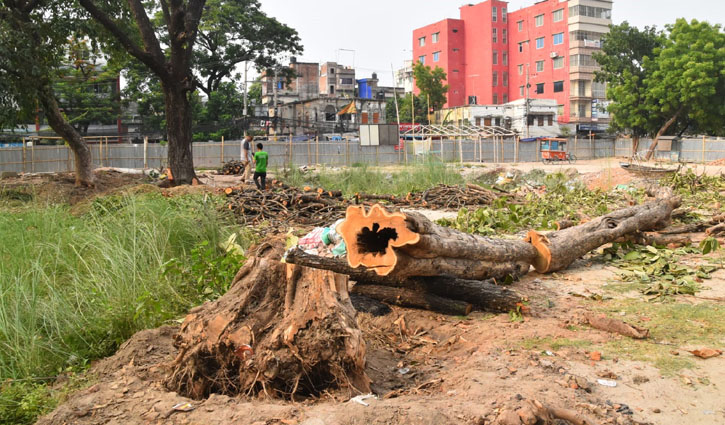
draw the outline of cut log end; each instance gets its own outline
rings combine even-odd
[[[538,253],[538,254],[534,261],[533,265],[537,272],[542,273],[548,272],[550,268],[552,256],[549,247],[549,241],[547,237],[531,229],[526,236],[525,241],[530,243],[534,246]]]
[[[336,230],[343,238],[347,247],[347,257],[349,265],[354,268],[361,265],[373,269],[379,275],[384,276],[389,274],[395,269],[398,259],[393,248],[417,243],[421,236],[406,227],[406,216],[401,213],[390,213],[381,206],[376,204],[367,213],[363,207],[355,206],[348,207],[345,221],[339,224]]]

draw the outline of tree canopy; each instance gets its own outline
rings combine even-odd
[[[442,68],[438,67],[434,69],[419,62],[416,62],[413,71],[416,86],[420,91],[420,95],[425,99],[429,98],[431,107],[435,110],[441,109],[446,104],[447,100],[446,95],[450,86],[442,84],[447,78],[447,74]]]
[[[596,78],[609,84],[607,95],[614,102],[609,106],[615,128],[628,130],[636,137],[654,134],[655,140],[646,156],[651,157],[660,136],[670,132],[700,131],[718,135],[724,132],[722,118],[725,114],[725,36],[720,26],[694,20],[690,22],[680,18],[674,25],[668,25],[666,33],[657,32],[653,27],[641,31],[631,27],[626,23],[611,27],[611,32],[603,39],[603,54],[594,56],[602,68]]]

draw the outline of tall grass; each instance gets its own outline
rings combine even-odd
[[[348,168],[337,172],[331,172],[323,170],[313,175],[304,174],[294,167],[284,177],[288,184],[296,186],[320,186],[328,190],[341,190],[345,196],[349,196],[360,193],[404,195],[410,192],[425,190],[439,184],[446,184],[451,185],[460,184],[465,181],[455,167],[435,160],[430,160],[426,162],[404,167],[399,171],[381,171],[372,169],[366,165]]]
[[[45,206],[19,212],[0,212],[0,378],[13,379],[55,375],[65,370],[81,367],[90,360],[111,354],[126,339],[139,330],[155,326],[183,312],[197,300],[180,275],[163,275],[164,265],[173,258],[186,258],[193,247],[205,240],[216,245],[227,232],[213,205],[198,197],[169,200],[157,195],[143,195],[136,197],[113,197],[95,201],[89,213],[76,217],[64,206]]]

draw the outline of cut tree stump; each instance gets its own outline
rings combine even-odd
[[[234,396],[260,394],[283,398],[314,396],[331,389],[347,390],[350,394],[369,392],[369,381],[364,372],[365,360],[365,344],[356,323],[354,310],[350,302],[347,290],[348,280],[346,276],[328,271],[281,263],[282,248],[264,244],[258,248],[239,271],[227,293],[219,299],[196,308],[186,317],[175,340],[179,353],[165,382],[168,388],[184,396],[200,399],[216,393]]]
[[[322,257],[306,253],[298,248],[287,252],[286,262],[310,267],[328,270],[347,275],[359,285],[373,285],[401,287],[473,304],[474,308],[486,311],[499,312],[507,312],[515,309],[517,305],[525,300],[522,295],[508,288],[497,285],[490,280],[486,281],[467,280],[449,276],[415,277],[400,280],[394,276],[381,276],[374,272],[363,267],[353,268],[348,265],[346,261],[338,258],[332,258]]]

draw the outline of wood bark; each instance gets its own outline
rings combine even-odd
[[[141,0],[127,0],[128,6],[136,26],[130,29],[123,28],[104,10],[93,0],[78,0],[82,7],[115,38],[126,51],[143,63],[158,76],[164,92],[168,142],[168,162],[173,178],[173,185],[198,183],[194,170],[192,148],[191,108],[188,96],[194,91],[196,82],[191,69],[194,45],[198,34],[198,28],[205,5],[205,0],[173,1],[161,1],[160,6],[168,37],[168,58],[161,46],[156,30],[149,17],[144,4]],[[141,45],[136,41],[140,34]]]
[[[230,290],[218,300],[192,310],[186,318],[175,340],[179,353],[166,380],[167,388],[198,400],[214,393],[230,395],[264,394],[282,398],[316,396],[329,389],[345,389],[350,393],[369,393],[369,381],[364,372],[365,360],[365,344],[355,319],[355,313],[348,296],[346,276],[327,271],[280,263],[282,249],[265,244],[255,250],[235,278]]]
[[[61,137],[66,141],[74,154],[75,162],[75,185],[80,186],[93,187],[94,183],[93,168],[91,152],[86,142],[74,127],[68,123],[60,109],[51,86],[50,81],[39,82],[38,95],[38,99],[46,115],[50,127]]]
[[[433,311],[444,314],[465,316],[471,312],[473,307],[470,303],[464,301],[454,300],[427,293],[406,288],[401,288],[377,285],[358,285],[353,286],[353,293],[362,295],[390,304]]]
[[[645,156],[645,160],[649,160],[651,159],[658,144],[660,138],[669,128],[677,119],[683,110],[682,106],[660,129],[656,135],[656,136],[649,148]]]
[[[668,225],[672,211],[680,205],[680,198],[672,195],[671,191],[661,193],[659,199],[637,206],[621,209],[576,226],[544,235],[534,231],[529,232],[528,239],[540,253],[533,264],[537,271],[541,273],[555,272],[566,268],[573,262],[587,253],[607,243],[613,242],[623,237],[641,232],[662,229]]]
[[[411,277],[404,279],[394,276],[381,276],[373,271],[363,267],[351,268],[344,259],[329,258],[308,254],[298,248],[287,252],[286,261],[292,263],[309,267],[328,270],[347,275],[359,285],[378,285],[408,288],[419,292],[432,294],[442,297],[469,302],[477,309],[496,312],[507,312],[512,310],[525,299],[522,295],[508,288],[497,285],[491,280],[487,281],[467,280],[449,276],[419,277]]]

